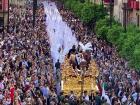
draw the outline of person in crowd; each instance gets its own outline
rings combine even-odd
[[[84,91],[83,95],[83,99],[84,103],[89,104],[89,96],[87,91]]]
[[[89,96],[89,98],[91,105],[94,105],[95,103],[95,98],[94,91],[92,89],[91,92]]]
[[[61,68],[61,63],[60,65],[59,58],[55,64],[56,71],[57,70]]]

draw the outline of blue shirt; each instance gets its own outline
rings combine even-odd
[[[40,88],[40,89],[43,94],[43,96],[48,97],[49,95],[49,89],[48,88],[43,86],[43,87]]]

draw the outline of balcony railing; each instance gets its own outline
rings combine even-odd
[[[113,4],[114,0],[102,0],[105,2],[103,3],[109,4],[111,1]]]
[[[140,2],[135,0],[128,0],[128,6],[132,9],[139,10],[140,8]]]
[[[7,12],[8,10],[8,2],[10,1],[6,0],[1,0],[0,5],[0,13],[2,11]]]
[[[135,0],[128,0],[128,8],[138,10],[140,9],[140,2]],[[105,4],[109,4],[111,1],[113,4],[114,0],[103,0]]]

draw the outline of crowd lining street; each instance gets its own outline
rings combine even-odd
[[[47,14],[45,14],[43,4],[41,4],[38,6],[36,18],[36,24],[33,29],[32,22],[32,14],[33,16],[32,8],[32,4],[28,4],[22,8],[26,8],[22,16],[19,10],[19,7],[14,5],[10,7],[9,29],[5,28],[5,33],[0,33],[0,36],[4,36],[4,38],[0,37],[0,105],[80,105],[79,101],[79,97],[75,96],[72,90],[68,95],[64,95],[63,92],[57,95],[56,89],[56,85],[55,87],[56,81],[53,75],[53,61],[51,57],[49,37],[46,31],[47,26],[45,21]],[[110,45],[104,40],[98,38],[92,33],[88,32],[88,30],[82,23],[79,19],[75,17],[73,13],[63,7],[58,7],[64,21],[67,22],[75,34],[78,41],[85,43],[92,42],[93,52],[94,58],[98,66],[100,74],[97,79],[101,86],[104,84],[106,93],[110,99],[111,105],[140,105],[140,87],[139,74],[134,70],[129,68],[127,63],[124,59],[120,58],[116,51],[115,47]],[[83,105],[110,105],[105,98],[101,97],[100,91],[95,93],[91,89],[91,93],[83,92]]]

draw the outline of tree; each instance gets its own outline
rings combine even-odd
[[[107,40],[112,43],[116,45],[118,40],[120,36],[123,31],[123,28],[121,26],[117,25],[113,25],[111,29],[108,30],[107,36]]]
[[[131,60],[130,61],[130,66],[131,66],[135,68],[140,70],[140,43],[136,45],[134,52],[132,56],[133,56]]]
[[[99,20],[96,24],[96,31],[97,35],[96,33],[97,37],[98,37],[106,39],[107,33],[109,29],[108,24],[109,24],[108,19],[109,18],[107,18]]]
[[[88,23],[92,20],[94,15],[93,16],[94,9],[93,5],[86,3],[83,7],[81,11],[81,16],[80,17],[83,22]]]
[[[76,15],[76,16],[80,17],[81,15],[81,11],[83,7],[84,4],[82,3],[78,3],[73,7],[73,11]]]

